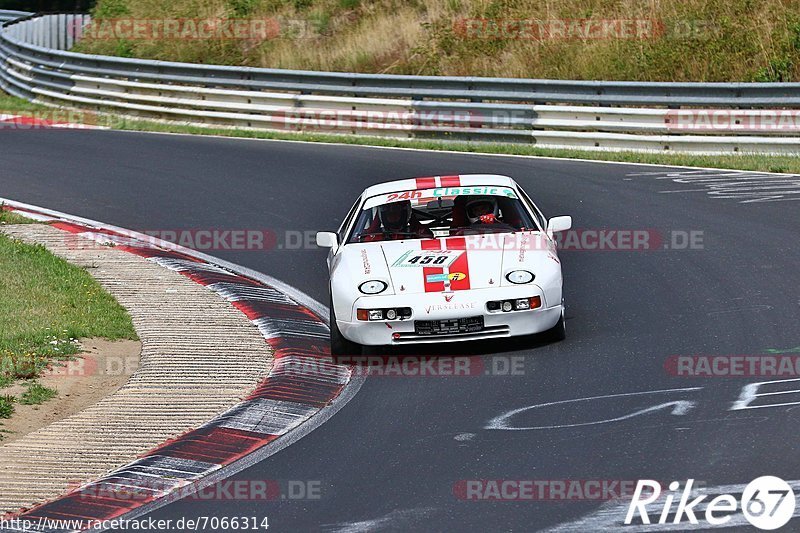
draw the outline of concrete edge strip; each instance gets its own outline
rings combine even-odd
[[[274,351],[275,363],[270,373],[246,399],[209,422],[157,447],[135,461],[61,497],[10,517],[20,520],[16,529],[13,521],[6,521],[0,531],[71,532],[108,529],[104,521],[134,518],[221,481],[292,444],[326,421],[353,397],[363,383],[364,377],[353,375],[352,368],[332,363],[328,341],[327,309],[303,293],[267,276],[183,247],[128,230],[11,200],[0,198],[4,207],[67,232],[144,257],[166,268],[176,271],[215,292],[245,314],[255,324]],[[113,497],[121,485],[134,497]],[[52,527],[68,521],[83,527]]]

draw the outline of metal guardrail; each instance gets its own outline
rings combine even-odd
[[[546,147],[722,153],[743,152],[800,153],[800,138],[783,129],[746,128],[747,123],[764,121],[764,108],[800,108],[800,83],[643,83],[361,74],[204,65],[81,54],[68,51],[91,19],[85,14],[54,14],[21,17],[0,12],[0,17],[13,18],[0,29],[0,87],[13,95],[45,104],[85,108],[125,115],[195,124],[293,131],[322,131],[421,138],[528,143]],[[697,112],[685,108],[712,107],[735,111],[741,127],[702,129],[682,126],[693,122]]]
[[[24,17],[33,15],[33,13],[21,11],[5,10],[0,10],[0,23],[6,22]]]

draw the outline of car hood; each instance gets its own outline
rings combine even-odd
[[[521,232],[512,234],[493,234],[435,239],[391,241],[347,245],[342,253],[342,263],[339,268],[343,268],[356,286],[368,280],[379,279],[389,284],[390,290],[396,294],[410,294],[492,288],[513,285],[504,277],[513,270],[528,270],[536,276],[535,283],[542,278],[550,278],[556,271],[560,277],[560,264],[552,242],[539,232]]]

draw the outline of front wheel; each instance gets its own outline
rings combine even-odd
[[[345,338],[341,333],[337,325],[332,298],[330,298],[330,344],[331,356],[334,363],[339,363],[344,357],[360,355],[362,351],[362,346]]]

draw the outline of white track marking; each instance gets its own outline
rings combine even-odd
[[[377,518],[350,522],[331,524],[323,524],[320,530],[335,533],[369,533],[390,527],[397,528],[399,523],[406,522],[404,529],[409,530],[414,530],[410,522],[418,522],[424,520],[426,516],[433,512],[434,508],[428,507],[426,508],[421,508],[402,510],[395,510],[387,514]]]
[[[625,420],[641,415],[665,409],[672,407],[671,414],[677,416],[684,415],[697,404],[693,401],[680,400],[662,403],[618,417],[595,421],[571,424],[527,427],[513,427],[509,425],[509,419],[523,412],[546,407],[602,399],[637,396],[678,392],[691,392],[701,390],[703,387],[694,387],[690,388],[666,389],[661,390],[614,394],[572,399],[538,404],[512,410],[490,420],[484,428],[488,430],[500,430],[519,431],[532,430],[555,429],[585,426],[602,424]]]
[[[631,173],[627,177],[644,177],[659,180],[669,180],[675,183],[693,185],[698,185],[695,189],[678,189],[658,191],[663,194],[678,194],[700,192],[704,192],[712,198],[729,199],[735,199],[742,203],[752,203],[786,201],[800,201],[800,175],[786,174],[774,174],[761,172],[733,171],[682,170],[678,171]]]
[[[729,411],[765,408],[778,407],[787,407],[800,405],[800,400],[793,402],[788,402],[754,405],[749,405],[758,398],[767,397],[779,396],[782,400],[784,394],[800,394],[800,389],[782,390],[771,392],[766,392],[758,393],[757,391],[764,386],[786,383],[796,382],[800,381],[800,378],[793,379],[770,381],[747,384],[742,389],[739,398],[733,404]]]

